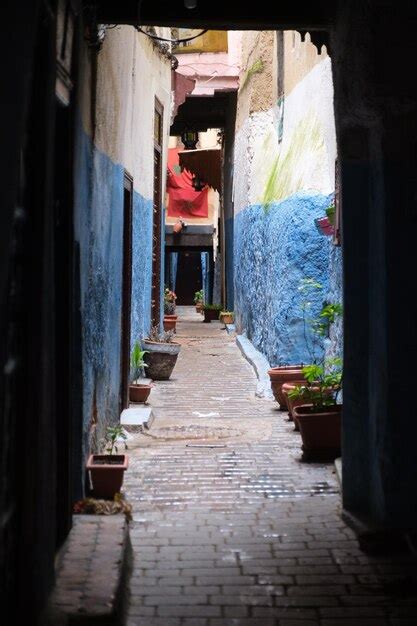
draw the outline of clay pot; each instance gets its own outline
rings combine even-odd
[[[288,392],[295,388],[299,384],[295,383],[285,383],[282,388],[282,390],[287,400],[288,412],[289,419],[294,420],[294,429],[299,432],[299,426],[296,415],[294,411],[296,407],[304,405],[309,401],[304,398],[294,399],[288,396]],[[319,391],[319,387],[311,387],[311,391]],[[323,392],[327,394],[325,395],[329,395],[333,392],[329,388],[328,392]]]
[[[164,330],[167,331],[172,330],[176,331],[176,327],[177,315],[164,315],[163,324]]]
[[[148,366],[146,370],[147,376],[154,380],[168,380],[171,375],[179,354],[181,347],[179,343],[175,342],[164,343],[160,342],[155,342],[147,340],[142,340],[142,348],[148,352],[144,356],[145,361]]]
[[[129,398],[130,402],[137,403],[142,403],[146,402],[148,398],[151,391],[152,385],[148,384],[131,384],[129,387]]]
[[[202,311],[202,306],[203,306],[202,302],[197,302],[195,305],[196,311],[197,313],[201,313]]]
[[[299,429],[298,423],[294,417],[293,409],[297,406],[301,405],[301,404],[305,403],[305,399],[292,399],[288,396],[288,392],[292,390],[296,387],[298,383],[296,382],[294,383],[284,383],[282,386],[282,393],[284,397],[287,404],[288,411],[288,415],[289,419],[294,421],[294,428],[297,432]]]
[[[223,314],[222,316],[222,320],[224,324],[233,324],[234,318],[235,317],[231,314]]]
[[[270,378],[272,391],[276,401],[279,403],[281,410],[285,410],[288,408],[285,396],[282,393],[282,384],[289,382],[297,384],[302,384],[306,382],[301,371],[304,365],[293,365],[291,366],[280,366],[271,368],[268,372]]]
[[[101,455],[93,454],[89,456],[86,466],[87,471],[89,472],[92,486],[92,493],[93,497],[107,499],[113,500],[116,493],[120,492],[124,477],[124,473],[128,467],[128,455]]]
[[[312,405],[301,405],[294,408],[294,416],[298,421],[302,440],[303,460],[333,460],[340,456],[341,448],[341,427],[342,405],[336,405],[325,407],[322,413],[312,412]]]
[[[324,217],[315,219],[315,224],[320,233],[324,235],[329,236],[334,234],[334,227],[327,216]]]

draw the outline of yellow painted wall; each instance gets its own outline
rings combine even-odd
[[[228,46],[227,31],[208,30],[208,32],[187,43],[186,45],[181,45],[173,49],[174,54],[204,52],[204,53],[211,52],[228,52]],[[185,29],[178,29],[179,33],[178,34],[179,38],[185,38],[197,33],[195,30]]]

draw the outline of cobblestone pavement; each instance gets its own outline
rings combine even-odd
[[[178,338],[183,346],[171,381],[157,383],[151,395],[151,402],[157,416],[152,429],[156,437],[135,435],[130,446],[130,467],[125,479],[126,492],[135,509],[131,530],[134,558],[128,626],[316,626],[416,626],[417,620],[415,565],[405,556],[395,559],[367,556],[359,548],[352,531],[341,521],[338,485],[332,464],[302,463],[299,435],[272,401],[255,398],[256,379],[251,368],[241,355],[234,341],[218,323],[203,324],[200,316],[180,309],[181,321],[178,325]],[[200,431],[205,439],[194,439]]]

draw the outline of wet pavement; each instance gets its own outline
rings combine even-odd
[[[178,339],[183,346],[171,380],[155,383],[150,399],[156,418],[148,435],[135,434],[129,444],[130,465],[125,480],[126,496],[135,508],[130,532],[134,553],[134,563],[130,586],[129,626],[221,626],[226,625],[333,626],[405,626],[417,624],[417,588],[414,563],[405,555],[396,559],[366,555],[360,549],[353,533],[340,519],[341,501],[333,464],[301,462],[300,435],[273,401],[255,397],[256,378],[250,365],[244,360],[232,336],[228,336],[220,323],[203,324],[201,316],[188,309],[179,308]]]

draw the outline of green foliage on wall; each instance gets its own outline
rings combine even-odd
[[[261,203],[266,211],[273,202],[281,200],[303,189],[303,168],[299,166],[303,160],[325,158],[323,134],[319,121],[315,115],[311,113],[298,122],[294,129],[288,148],[283,144],[280,152],[273,160],[268,173]],[[266,154],[271,151],[271,136],[265,139],[263,148]]]
[[[257,73],[262,73],[264,69],[264,65],[262,60],[261,58],[257,60],[253,63],[253,64],[247,71],[243,79],[240,89],[241,92],[247,85],[252,76]]]

